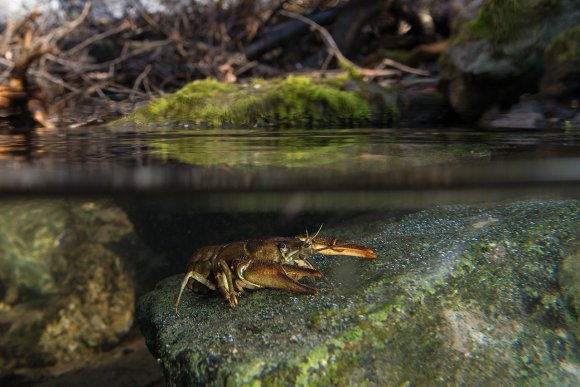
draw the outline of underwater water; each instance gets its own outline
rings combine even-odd
[[[267,383],[399,383],[555,383],[572,386],[579,380],[580,246],[580,133],[571,131],[477,130],[465,128],[408,129],[221,129],[93,127],[30,133],[0,133],[0,384],[5,385],[94,385],[150,385],[263,381]],[[322,226],[321,233],[370,247],[379,255],[376,260],[315,256],[315,261],[328,280],[308,281],[320,294],[302,297],[267,289],[241,296],[237,307],[231,311],[220,295],[185,293],[181,315],[174,315],[173,304],[186,263],[196,248],[238,240],[316,232]]]

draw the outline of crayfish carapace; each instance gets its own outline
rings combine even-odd
[[[344,255],[373,259],[377,256],[371,249],[351,243],[341,242],[334,238],[318,236],[320,230],[310,237],[308,233],[295,237],[274,237],[233,242],[228,244],[202,247],[195,252],[188,265],[175,304],[175,310],[177,314],[182,294],[186,286],[194,291],[203,293],[213,290],[222,293],[233,309],[238,302],[236,297],[245,289],[275,288],[302,294],[315,294],[317,290],[298,282],[305,277],[310,278],[323,277],[322,273],[317,269],[309,258],[311,254]]]

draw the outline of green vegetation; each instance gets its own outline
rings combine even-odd
[[[555,57],[556,61],[559,63],[571,62],[580,63],[580,27],[575,27],[567,30],[556,36],[552,41],[547,48],[547,55],[551,55]]]
[[[458,36],[459,41],[484,39],[489,41],[494,47],[511,42],[515,40],[524,39],[540,40],[542,36],[545,22],[563,5],[563,0],[486,0],[475,18],[469,22]]]
[[[218,125],[223,118],[225,111],[220,105],[225,104],[232,98],[232,94],[235,90],[233,86],[209,79],[211,80],[206,80],[193,82],[172,95],[155,99],[145,107],[134,112],[130,118],[134,120],[138,123],[156,123],[163,122],[167,120],[181,122],[203,123],[209,126]],[[215,103],[221,100],[221,104]]]
[[[342,77],[319,80],[303,76],[291,76],[284,79],[267,80],[255,80],[251,83],[242,85],[226,84],[213,80],[202,80],[193,82],[174,94],[154,100],[128,117],[128,120],[141,125],[148,125],[158,123],[167,123],[200,127],[253,127],[258,126],[299,127],[390,125],[396,118],[396,108],[389,93],[384,90],[372,90],[368,84]],[[347,84],[351,90],[343,90]]]
[[[517,27],[523,26],[529,16],[529,10],[523,7],[525,0],[489,0],[484,2],[476,18],[469,23],[468,28],[468,37],[472,39],[487,39],[495,43],[506,42],[510,36]]]

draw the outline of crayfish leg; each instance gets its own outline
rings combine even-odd
[[[262,287],[279,289],[301,294],[316,294],[317,290],[298,282],[293,278],[314,277],[320,277],[322,274],[318,270],[290,265],[283,265],[271,262],[259,261],[254,261],[244,270],[244,278],[248,281]]]
[[[216,289],[215,285],[209,281],[206,277],[199,273],[194,271],[188,271],[181,282],[180,289],[174,306],[176,314],[178,314],[178,310],[181,298],[184,291],[189,282],[190,279],[194,279],[202,284],[212,290]]]
[[[224,296],[229,303],[231,308],[234,308],[238,303],[234,286],[232,278],[232,274],[230,268],[224,260],[220,260],[218,263],[218,269],[215,275],[217,284],[220,291]]]

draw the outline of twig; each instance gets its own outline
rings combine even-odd
[[[410,67],[395,61],[391,59],[386,58],[382,60],[381,66],[390,66],[398,69],[405,72],[417,75],[424,76],[428,76],[431,74],[427,71]]]
[[[20,83],[22,88],[27,88],[27,83],[26,74],[29,69],[33,63],[37,61],[43,56],[52,50],[46,45],[35,46],[35,47],[32,51],[23,56],[17,61],[15,63],[11,71],[11,77],[10,82],[13,86],[16,83]]]
[[[107,91],[119,94],[124,94],[129,96],[133,95],[134,96],[138,95],[143,96],[147,96],[147,93],[142,92],[138,90],[134,90],[125,86],[118,84],[115,83],[108,85],[106,89]],[[146,78],[143,82],[143,83],[148,80]]]
[[[0,55],[4,55],[8,48],[10,41],[15,30],[15,24],[13,20],[9,19],[8,19],[5,26],[4,33],[0,42]]]
[[[91,2],[86,2],[82,11],[80,15],[74,20],[63,25],[62,27],[56,28],[42,38],[37,40],[39,41],[38,45],[48,44],[59,40],[82,24],[87,16],[90,10],[91,6]]]
[[[260,29],[268,25],[274,17],[275,15],[279,13],[279,11],[283,10],[285,5],[289,0],[282,0],[270,13],[268,17],[263,21],[260,24],[259,29]]]
[[[139,86],[148,75],[152,68],[152,67],[149,63],[146,67],[141,74],[137,77],[135,81],[132,89],[132,93],[130,94],[129,99],[134,99],[134,97],[138,90]]]
[[[323,40],[328,49],[338,60],[340,62],[352,69],[360,75],[367,77],[380,77],[398,75],[399,73],[391,70],[371,69],[361,67],[351,61],[343,55],[330,33],[326,29],[307,17],[294,12],[284,10],[279,12],[282,15],[299,20],[307,24],[320,33]],[[413,69],[416,74],[422,70]],[[400,64],[398,64],[403,67],[408,67]]]
[[[7,67],[8,70],[11,70],[13,68],[14,64],[14,62],[5,58],[1,57],[0,58],[0,64],[1,64]]]
[[[234,74],[236,77],[257,66],[258,64],[258,62],[256,61],[252,61],[245,64],[235,71]]]
[[[151,98],[153,95],[153,93],[149,79],[150,78],[145,78],[143,82],[143,87],[146,92],[145,95],[146,97]]]
[[[333,53],[327,53],[327,56],[324,61],[321,67],[321,71],[323,75],[327,70],[334,55]]]
[[[4,32],[2,43],[0,45],[0,54],[4,55],[7,49],[10,44],[10,42],[15,34],[24,29],[28,31],[30,29],[30,25],[41,16],[41,13],[37,11],[32,11],[29,15],[24,18],[16,23],[9,19],[7,22]]]
[[[140,15],[146,23],[156,31],[160,31],[160,27],[159,26],[155,21],[149,14],[150,13],[146,12],[140,2],[136,2],[137,7]]]
[[[84,81],[89,87],[83,92],[89,95],[93,93],[91,92],[95,92],[103,99],[110,99],[102,90],[102,86],[106,86],[111,83],[110,81],[106,80],[99,82],[93,83],[91,79],[87,76],[85,74],[81,74],[81,77]]]
[[[30,73],[34,76],[48,81],[61,86],[66,89],[67,89],[72,92],[80,92],[82,91],[74,87],[66,82],[61,78],[56,77],[44,70],[42,71],[34,70],[30,70]]]
[[[171,39],[165,39],[165,40],[149,42],[142,47],[133,51],[129,51],[118,57],[112,60],[105,62],[93,64],[85,64],[68,60],[55,55],[48,54],[45,58],[66,67],[78,73],[83,73],[93,71],[101,71],[104,69],[109,69],[113,66],[117,65],[131,58],[166,45],[171,42]]]
[[[125,20],[120,25],[116,27],[93,36],[80,43],[65,52],[68,55],[73,55],[78,52],[95,42],[104,39],[108,37],[122,32],[130,28],[130,23]]]
[[[299,35],[304,34],[307,30],[307,25],[305,25],[299,21],[289,21],[264,30],[264,37],[245,47],[245,51],[246,57],[250,60],[256,59],[274,47],[282,43],[287,42]],[[319,24],[328,24],[334,21],[339,13],[345,7],[341,6],[336,6],[336,7],[321,11],[313,15],[312,18]]]

